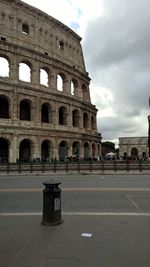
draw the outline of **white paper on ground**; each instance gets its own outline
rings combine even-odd
[[[82,233],[81,236],[84,237],[92,237],[92,234],[90,233]]]

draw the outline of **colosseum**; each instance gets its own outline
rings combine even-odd
[[[101,156],[101,135],[97,130],[96,116],[98,109],[91,103],[90,94],[90,78],[85,66],[81,43],[81,37],[77,35],[74,31],[59,21],[43,12],[19,0],[0,0],[0,74],[0,162],[9,162],[41,160],[47,161],[51,161],[52,159],[63,160],[68,156],[77,155],[81,158],[92,158]]]

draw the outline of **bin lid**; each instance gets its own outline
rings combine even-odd
[[[47,187],[51,188],[58,187],[59,183],[60,184],[62,183],[53,179],[50,180],[44,181],[43,184]]]

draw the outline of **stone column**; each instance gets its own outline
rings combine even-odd
[[[15,90],[14,88],[13,93],[13,94],[10,107],[11,108],[10,112],[10,116],[13,121],[14,119],[14,121],[19,119],[18,116],[18,106],[19,104],[17,100],[18,100],[16,88]]]
[[[82,140],[82,144],[80,146],[80,157],[81,159],[84,158],[84,142]]]
[[[32,68],[31,73],[31,83],[35,85],[38,85],[39,87],[40,83],[40,70],[38,68],[38,64],[36,63],[34,68]]]
[[[71,107],[69,104],[67,110],[67,116],[66,114],[67,118],[67,125],[68,127],[72,127],[72,112]]]
[[[67,143],[68,143],[68,157],[71,157],[73,155],[72,148],[72,144],[73,143],[69,142],[69,139]]]
[[[34,137],[36,138],[36,141],[33,146],[33,152],[32,150],[33,154],[32,152],[32,158],[36,159],[37,158],[41,159],[41,146],[40,141],[38,137],[39,136]]]
[[[68,80],[66,79],[63,84],[63,92],[67,94],[70,94],[71,96],[71,89],[70,80]]]
[[[54,161],[56,158],[58,161],[59,157],[59,142],[57,141],[57,137],[55,137],[54,142],[53,153],[53,157]]]
[[[57,79],[55,74],[50,74],[49,77],[49,82],[48,80],[49,86],[51,91],[57,91]]]
[[[13,81],[15,84],[18,83],[19,79],[19,64],[17,64],[16,59],[17,58],[13,57],[13,61],[10,63],[9,76],[12,81],[13,79]]]
[[[19,159],[19,152],[17,144],[17,137],[18,136],[14,135],[11,140],[10,144],[9,145],[9,162],[12,163],[16,163],[17,159],[18,157]]]

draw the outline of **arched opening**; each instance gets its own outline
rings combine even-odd
[[[91,119],[91,129],[94,130],[95,130],[95,118],[92,114]]]
[[[49,115],[50,111],[49,104],[48,103],[44,103],[42,106],[41,111],[41,122],[48,123],[49,123]]]
[[[59,91],[63,91],[64,81],[63,82],[63,78],[59,73],[57,76],[57,90]]]
[[[9,104],[7,98],[4,96],[0,96],[0,118],[9,118]]]
[[[80,154],[80,143],[76,141],[76,142],[73,143],[72,148],[73,155],[76,155],[78,158]]]
[[[20,120],[25,120],[30,121],[31,119],[31,113],[30,108],[31,110],[30,105],[30,104],[28,100],[22,100],[20,103]]]
[[[82,99],[85,101],[89,100],[89,91],[86,85],[84,84],[82,84]]]
[[[19,149],[19,160],[22,162],[29,162],[31,159],[31,141],[29,139],[25,139],[21,141]]]
[[[19,80],[27,82],[31,82],[31,69],[29,65],[24,62],[21,62],[19,65]]]
[[[85,113],[83,115],[83,128],[86,128],[87,130],[88,126],[88,115],[89,114]]]
[[[72,125],[75,127],[79,127],[79,114],[78,110],[73,110],[72,113]]]
[[[48,140],[44,140],[41,145],[41,157],[42,161],[48,162],[49,160],[50,162],[51,153],[50,149],[51,151],[51,142]]]
[[[42,68],[41,70],[40,68],[40,84],[43,85],[47,86],[48,88],[49,82],[49,78],[47,69]]]
[[[0,163],[4,163],[8,162],[9,154],[9,145],[8,140],[4,139],[5,138],[0,138]]]
[[[0,76],[3,77],[9,77],[9,64],[8,60],[4,57],[0,56],[0,67],[1,65],[0,70]]]
[[[67,109],[66,108],[62,106],[62,107],[59,108],[59,125],[67,125]]]
[[[93,159],[96,158],[96,147],[94,143],[92,145],[92,157]]]
[[[146,152],[142,152],[142,157],[145,161],[147,157]]]
[[[59,41],[59,45],[58,46],[59,50],[64,50],[64,42],[63,41]]]
[[[138,155],[138,149],[135,147],[131,149],[131,155],[132,159],[137,159]]]
[[[89,145],[90,144],[86,143],[84,145],[84,159],[87,160],[89,159]]]
[[[76,91],[78,86],[78,83],[76,79],[72,79],[71,84],[71,95],[76,95]]]
[[[63,141],[59,144],[59,160],[64,161],[65,159],[68,155],[68,147],[67,142]]]
[[[123,159],[127,159],[128,155],[128,153],[126,152],[124,152],[123,157]]]
[[[29,34],[29,25],[27,23],[23,23],[22,26],[22,33],[27,34]]]

